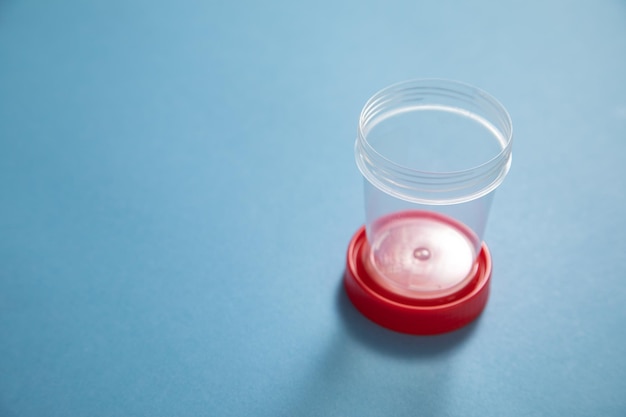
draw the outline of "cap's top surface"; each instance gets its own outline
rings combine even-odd
[[[475,274],[477,253],[480,249],[479,239],[468,227],[453,219],[435,212],[411,210],[392,214],[379,219],[372,225],[369,237],[372,243],[366,242],[363,252],[363,262],[369,276],[379,284],[392,292],[410,298],[431,299],[442,298],[456,293],[468,284]]]

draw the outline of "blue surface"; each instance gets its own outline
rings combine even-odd
[[[469,2],[236,2],[220,5],[205,1],[0,1],[0,416],[35,416],[559,416],[626,416],[626,5],[625,1]],[[363,221],[361,180],[352,154],[358,115],[368,96],[390,83],[414,77],[454,78],[480,86],[502,101],[512,114],[515,132],[513,169],[495,199],[486,237],[495,261],[491,299],[480,321],[463,330],[439,337],[413,337],[393,333],[368,322],[350,305],[340,288],[347,242]]]

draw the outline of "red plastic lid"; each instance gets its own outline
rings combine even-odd
[[[347,254],[347,266],[344,281],[345,288],[348,296],[356,308],[369,319],[382,326],[398,332],[420,335],[429,335],[449,332],[467,325],[479,316],[485,307],[489,293],[489,286],[492,270],[489,250],[484,242],[478,256],[475,276],[465,287],[456,293],[442,299],[424,301],[408,298],[392,292],[378,284],[369,274],[364,264],[363,252],[367,242],[364,226],[352,237]]]

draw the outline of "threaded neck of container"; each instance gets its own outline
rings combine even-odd
[[[510,116],[502,105],[493,97],[479,89],[466,84],[447,80],[410,80],[396,84],[379,91],[368,101],[361,112],[355,149],[356,162],[364,177],[373,185],[389,195],[408,201],[421,204],[439,205],[456,204],[474,200],[491,192],[503,181],[510,167],[513,130]],[[471,168],[456,171],[442,172],[430,172],[404,166],[382,155],[368,140],[368,132],[379,123],[400,113],[420,110],[439,111],[454,113],[474,120],[482,125],[495,137],[501,148],[498,154]]]

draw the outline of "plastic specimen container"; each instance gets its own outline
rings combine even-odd
[[[378,92],[366,104],[360,116],[355,151],[357,165],[364,178],[365,226],[356,233],[349,246],[345,283],[347,293],[354,305],[371,320],[396,331],[415,334],[434,334],[454,330],[471,322],[483,311],[487,301],[491,276],[491,257],[483,237],[494,192],[508,173],[511,163],[512,128],[511,119],[503,106],[486,92],[466,84],[445,80],[413,80],[393,85]]]

